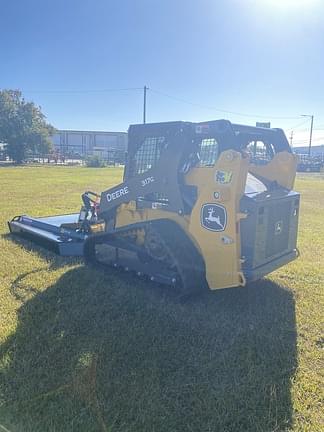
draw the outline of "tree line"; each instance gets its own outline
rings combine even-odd
[[[46,116],[42,113],[41,108],[37,106],[33,103],[25,100],[20,90],[0,90],[0,143],[4,143],[6,152],[10,159],[17,163],[23,163],[28,154],[34,154],[45,155],[50,152],[52,145],[50,138],[55,132],[55,128],[46,121]]]

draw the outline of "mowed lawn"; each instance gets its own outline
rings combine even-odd
[[[0,432],[95,431],[104,432],[240,432],[323,431],[323,331],[324,237],[324,178],[319,175],[299,176],[295,189],[302,193],[299,242],[300,258],[267,278],[244,288],[207,293],[182,305],[152,283],[146,283],[127,274],[105,274],[83,266],[82,260],[60,258],[26,241],[14,241],[8,235],[7,220],[17,214],[45,215],[79,211],[81,193],[86,190],[102,190],[122,180],[122,170],[118,168],[93,169],[70,167],[0,167],[1,200],[0,215]]]

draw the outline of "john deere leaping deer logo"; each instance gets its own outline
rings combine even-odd
[[[222,206],[217,204],[203,204],[201,211],[201,225],[205,228],[212,231],[220,232],[225,230],[227,219],[226,209]]]

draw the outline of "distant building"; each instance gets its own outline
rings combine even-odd
[[[7,159],[6,150],[5,148],[6,144],[1,142],[0,143],[0,161],[5,161]]]
[[[51,138],[56,152],[66,157],[83,158],[90,156],[97,155],[106,161],[119,159],[124,160],[125,153],[127,149],[127,133],[125,132],[84,131],[69,130],[59,130]]]
[[[315,157],[322,156],[324,155],[324,145],[313,145],[315,146],[311,146],[311,155]],[[301,155],[307,155],[309,150],[309,147],[307,146],[302,146],[300,147],[293,147],[294,154],[295,153]]]
[[[308,155],[309,150],[308,146],[301,147],[297,147],[293,148],[294,153],[298,155],[298,160],[297,171],[302,172],[319,172],[323,170],[324,166],[324,145],[317,145],[311,147],[311,156]]]

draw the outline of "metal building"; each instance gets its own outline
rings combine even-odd
[[[77,157],[84,158],[90,156],[97,155],[104,160],[114,160],[119,159],[124,160],[125,153],[127,149],[127,132],[121,132],[89,131],[65,130],[59,130],[51,138],[56,152],[63,156],[77,158]]]

